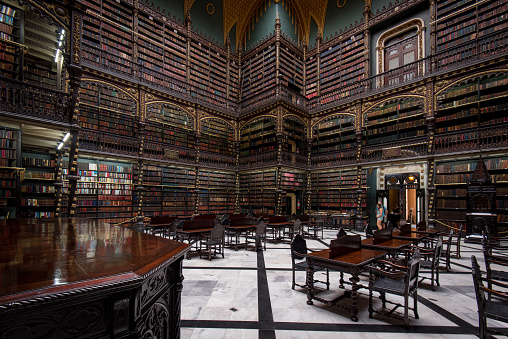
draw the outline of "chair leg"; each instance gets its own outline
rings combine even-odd
[[[434,266],[432,266],[431,269],[431,287],[433,291],[435,291],[434,282]]]
[[[482,317],[480,314],[479,325],[479,333],[480,339],[484,339],[487,338],[487,328],[486,317]]]
[[[439,265],[437,265],[435,269],[436,269],[436,285],[439,286],[440,286],[439,279]]]
[[[404,297],[404,324],[406,328],[409,328],[409,318],[408,314],[409,310],[409,297],[410,296],[406,295]]]
[[[369,318],[373,318],[373,292],[371,288],[369,290],[369,309],[368,307],[369,313]]]
[[[386,308],[386,296],[385,292],[380,292],[380,296],[382,301],[382,307],[385,308]]]
[[[329,275],[329,271],[330,270],[326,269],[326,280],[327,290],[331,289],[330,288]]]
[[[416,319],[419,319],[418,310],[417,311],[418,299],[418,295],[416,290],[413,295],[414,303],[414,308],[413,306],[414,314]]]

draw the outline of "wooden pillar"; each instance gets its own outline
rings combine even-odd
[[[436,213],[435,198],[436,194],[435,181],[435,162],[434,158],[435,146],[435,117],[434,94],[434,82],[430,79],[426,85],[425,112],[427,125],[428,157],[427,193],[428,211],[428,226],[432,228],[436,227],[435,218]]]
[[[367,2],[365,5],[363,14],[364,16],[364,55],[365,63],[364,70],[365,78],[369,78],[370,76],[370,32],[369,25],[371,10],[369,3]]]
[[[275,51],[276,55],[275,60],[276,58],[276,75],[275,73],[276,79],[276,84],[280,84],[280,75],[281,77],[280,68],[280,49],[281,29],[281,25],[278,11],[275,25],[276,33],[276,49]]]
[[[321,95],[320,90],[320,52],[322,40],[321,32],[320,34],[319,32],[316,38],[316,52],[317,50],[316,57],[316,95],[319,97]]]

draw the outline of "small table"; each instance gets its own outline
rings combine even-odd
[[[273,233],[273,238],[275,241],[276,244],[280,238],[282,241],[282,236],[279,235],[281,230],[284,232],[285,227],[291,227],[293,226],[293,222],[281,222],[279,223],[268,223],[266,224],[268,228],[271,228]]]
[[[180,236],[182,237],[182,241],[187,241],[187,242],[191,247],[196,244],[198,240],[199,240],[204,236],[210,235],[212,228],[204,228],[200,229],[182,230],[177,230],[176,233],[176,240],[180,240]],[[186,258],[190,260],[190,253],[198,253],[199,251],[196,245],[195,248],[193,251],[189,250],[186,254]]]
[[[395,239],[391,239],[378,244],[374,244],[374,238],[368,238],[363,240],[362,241],[362,248],[366,248],[385,251],[392,257],[396,256],[397,252],[401,251],[404,248],[409,247],[412,243],[412,241],[407,240]]]
[[[227,231],[234,233],[235,237],[235,241],[234,248],[236,252],[238,250],[239,238],[240,235],[245,232],[245,233],[254,230],[255,232],[257,225],[249,224],[248,224],[246,225],[237,225],[233,226],[225,225],[224,228]],[[229,242],[229,245],[231,245],[231,242]]]
[[[394,239],[407,240],[411,241],[416,245],[422,241],[430,236],[428,234],[411,232],[412,233],[400,235],[400,231],[393,231],[393,237]]]
[[[313,305],[312,299],[343,309],[351,314],[351,320],[358,321],[357,296],[357,290],[365,286],[359,284],[359,274],[364,270],[366,265],[382,258],[386,255],[385,251],[366,249],[362,249],[358,250],[332,258],[329,258],[330,249],[326,249],[308,254],[306,258],[308,266],[307,271],[307,305]],[[314,296],[314,265],[343,273],[348,273],[353,276],[350,279],[352,287],[351,291],[347,291],[342,295],[332,300],[328,300]],[[352,308],[337,304],[341,299],[352,297]],[[341,277],[340,287],[343,288],[344,282]]]

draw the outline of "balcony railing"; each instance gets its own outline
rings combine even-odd
[[[208,167],[212,167],[219,168],[225,170],[230,170],[234,171],[237,167],[236,161],[236,157],[232,156],[223,155],[216,153],[212,153],[208,152],[200,151],[199,163],[204,165]]]
[[[476,130],[464,131],[437,135],[435,139],[435,154],[441,154],[463,152],[485,149],[506,148],[508,145],[508,126],[501,126],[503,127],[491,128],[483,128]]]
[[[283,151],[281,155],[282,155],[281,160],[282,165],[306,169],[308,168],[308,163],[307,156],[302,155],[297,153]]]
[[[79,148],[85,150],[109,153],[119,155],[125,155],[134,157],[138,156],[139,150],[139,140],[135,138],[131,138],[120,136],[116,136],[104,133],[87,130],[79,130]]]
[[[173,160],[171,161],[187,164],[195,164],[196,160],[196,151],[193,149],[186,149],[155,142],[145,142],[143,149],[143,157],[145,158],[163,160]]]
[[[6,112],[15,113],[28,116],[60,122],[70,123],[69,108],[70,99],[69,94],[64,92],[50,89],[46,87],[35,85],[20,81],[7,78],[0,76],[0,110]]]
[[[311,169],[318,168],[323,168],[339,166],[347,165],[356,163],[356,153],[357,153],[356,149],[345,150],[336,152],[332,152],[321,155],[315,155],[311,157]]]
[[[362,147],[361,152],[361,163],[379,161],[392,159],[400,159],[415,158],[427,156],[428,152],[428,143],[426,138],[416,138],[408,140],[386,143],[379,145]]]
[[[271,152],[263,153],[262,154],[240,157],[239,161],[239,165],[240,169],[252,169],[256,168],[269,166],[278,164],[278,155],[276,151]]]

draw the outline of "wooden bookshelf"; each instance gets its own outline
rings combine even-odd
[[[223,120],[219,119],[207,119],[202,122],[200,144],[200,149],[204,151],[223,154],[232,156],[236,155],[235,144],[235,139],[234,141],[235,133],[234,128]]]
[[[339,115],[337,116],[332,116],[318,123],[313,129],[312,154],[318,154],[337,151],[347,149],[351,149],[357,146],[355,134],[355,117],[350,115]]]
[[[508,231],[508,157],[498,157],[494,158],[488,158],[483,160],[491,176],[495,180],[496,190],[496,212],[498,216],[497,223],[498,221],[498,234]]]
[[[198,174],[198,187],[199,191],[198,196],[199,201],[198,208],[198,213],[222,215],[228,213],[234,213],[235,207],[235,201],[236,177],[235,173],[211,171],[201,169]]]
[[[255,95],[276,84],[275,75],[276,77],[276,49],[274,44],[266,46],[261,50],[255,54],[249,54],[243,62],[242,71],[242,75],[240,80],[241,94],[242,94],[241,99],[245,99]]]
[[[241,135],[240,156],[253,155],[277,150],[276,131],[275,121],[273,119],[263,118],[254,121],[248,124],[241,129]]]
[[[303,92],[303,58],[300,51],[294,48],[291,43],[283,39],[279,51],[279,67],[281,78],[281,82],[288,87],[298,93]]]
[[[79,123],[82,128],[94,130],[130,137],[137,137],[137,115],[136,104],[134,100],[124,93],[111,86],[104,84],[90,81],[81,83],[80,100],[80,110]]]
[[[364,42],[363,33],[349,36],[346,40],[339,41],[321,52],[321,58],[319,67],[320,75],[320,89],[323,99],[325,104],[331,95],[333,97],[335,91],[364,79],[365,75],[364,69],[365,65]]]
[[[317,67],[317,59],[315,55],[310,57],[309,57],[307,61],[306,62],[306,97],[309,99],[316,97],[317,93],[317,74],[318,76]]]
[[[438,96],[438,108],[436,116],[436,133],[444,133],[458,131],[474,130],[479,127],[485,128],[507,124],[508,120],[507,116],[508,106],[506,99],[508,96],[508,75],[491,76],[491,78],[479,78],[470,79],[466,82],[450,88]]]
[[[302,153],[306,150],[306,127],[304,123],[300,120],[296,119],[286,118],[283,122],[284,143],[287,147],[289,152]],[[292,150],[291,143],[295,143],[296,149]]]
[[[146,140],[158,142],[172,146],[176,146],[190,148],[194,148],[195,146],[194,119],[179,107],[169,104],[154,104],[147,106],[147,114],[148,118],[146,122],[144,139]]]
[[[462,0],[460,1],[442,1],[437,4],[437,18],[439,21],[437,25],[437,48],[438,52],[470,41],[477,38],[477,19],[476,6],[470,6],[475,4],[475,0]]]
[[[93,64],[98,66],[105,67],[111,70],[126,74],[132,74],[133,30],[133,18],[132,20],[133,7],[127,3],[119,1],[115,2],[105,2],[93,0],[82,1],[87,9],[83,17],[83,43],[86,51],[82,54],[83,58]],[[100,58],[98,53],[90,52],[93,50],[102,50],[105,54]]]
[[[55,158],[53,155],[24,152],[22,154],[22,166],[25,168],[24,179],[21,185],[20,217],[49,218],[54,217],[55,209],[55,195],[56,191],[54,183],[56,176],[56,167]]]
[[[367,144],[377,144],[386,142],[425,136],[428,132],[423,109],[423,100],[419,98],[398,98],[400,99],[390,100],[377,105],[370,109],[365,114],[365,123]]]
[[[22,11],[10,5],[0,2],[0,75],[6,77],[6,78],[19,79],[20,67],[22,61],[21,58],[21,49],[18,43],[21,43],[20,26],[20,16],[22,16]]]
[[[341,213],[349,213],[347,214],[357,213],[359,207],[363,211],[366,207],[365,194],[362,192],[362,207],[358,205],[359,198],[357,190],[357,170],[335,170],[326,172],[316,172],[311,174],[311,183],[312,187],[311,202],[311,210],[318,211]],[[366,188],[366,173],[364,169],[361,175],[361,187]]]
[[[240,173],[239,177],[240,191],[240,207],[241,213],[252,213],[257,214],[262,213],[275,214],[276,208],[276,204],[277,170],[266,170],[264,171],[244,173]]]
[[[180,215],[184,216],[193,215],[195,211],[195,195],[196,171],[192,169],[177,167],[162,167],[162,214]]]

